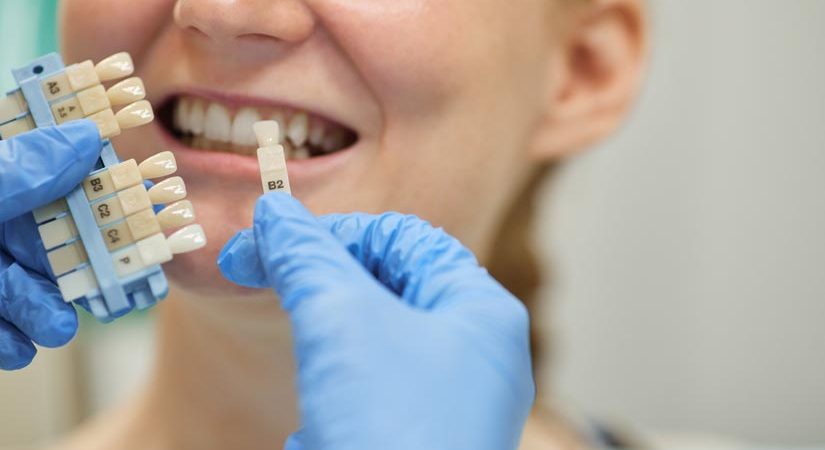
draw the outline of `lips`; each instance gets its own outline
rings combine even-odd
[[[276,120],[280,126],[282,143],[285,147],[287,160],[301,160],[333,154],[353,146],[358,140],[357,134],[345,126],[307,111],[294,108],[268,105],[240,105],[192,95],[179,95],[169,99],[158,109],[160,122],[167,132],[183,146],[203,151],[233,153],[248,156],[255,155],[256,141],[252,126],[256,122],[262,120]]]

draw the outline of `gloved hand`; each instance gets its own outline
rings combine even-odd
[[[274,287],[290,317],[298,368],[298,383],[302,429],[288,440],[286,449],[395,450],[494,450],[516,449],[534,398],[528,335],[528,317],[522,304],[479,267],[473,255],[452,237],[417,218],[392,213],[378,216],[355,214],[313,217],[299,202],[284,194],[270,193],[257,202],[253,229],[240,232],[224,248],[217,262],[226,278],[248,287]]]
[[[72,121],[58,127],[41,128],[0,142],[0,369],[11,370],[23,368],[31,362],[36,353],[33,343],[46,347],[56,347],[66,344],[75,334],[78,326],[76,313],[72,305],[65,303],[49,273],[46,254],[30,211],[64,196],[88,175],[99,155],[101,148],[99,132],[92,121]]]

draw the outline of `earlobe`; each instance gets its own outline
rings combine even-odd
[[[551,160],[586,148],[604,138],[618,127],[636,95],[645,59],[646,33],[644,22],[644,8],[641,0],[594,0],[589,4],[571,12],[574,21],[561,45],[554,50],[559,54],[552,62],[553,95],[547,101],[547,108],[533,145],[533,155],[536,159]]]

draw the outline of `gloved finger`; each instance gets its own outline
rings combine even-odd
[[[478,263],[473,253],[456,239],[442,230],[415,216],[392,213],[379,215],[355,214],[342,214],[322,216],[317,219],[380,281],[415,306],[425,309],[446,305],[447,299],[451,302],[464,298],[490,297],[508,293]]]
[[[49,265],[47,255],[32,214],[23,214],[0,224],[0,250],[4,250],[20,265],[30,270],[38,273],[54,281]]]
[[[342,286],[364,283],[376,283],[366,271],[328,231],[318,223],[317,219],[294,198],[282,193],[271,193],[261,197],[256,204],[253,230],[257,251],[267,284],[275,289],[281,297],[285,309],[289,310],[299,298],[321,296],[325,294],[340,293]],[[233,255],[234,245],[230,249],[225,248],[219,265],[224,269],[238,268],[239,264],[226,264],[227,255]],[[242,278],[229,269],[225,274],[229,279]],[[243,244],[234,238],[232,244]],[[253,280],[255,284],[260,284],[261,279]],[[248,235],[241,236],[248,239]]]
[[[249,228],[239,232],[225,244],[217,260],[218,265],[222,273],[228,280],[245,287],[256,288],[266,288],[270,287],[266,274],[259,257],[253,229]]]
[[[344,214],[322,216],[310,221],[319,223],[329,230],[357,261],[384,285],[403,297],[411,305],[425,310],[466,299],[511,297],[507,291],[479,266],[473,254],[457,240],[441,230],[414,216],[389,213],[384,215]],[[232,281],[247,287],[265,287],[269,285],[264,267],[255,255],[257,247],[255,243],[256,236],[248,229],[236,235],[224,248],[218,262],[225,276]],[[275,206],[270,215],[277,217],[284,208]]]
[[[31,363],[37,351],[32,342],[15,327],[11,324],[0,318],[0,370],[16,370],[24,368]]]
[[[458,311],[456,319],[472,322],[473,328],[486,330],[483,334],[498,336],[503,339],[529,340],[529,316],[525,306],[481,267],[472,253],[455,238],[415,216],[388,213],[381,215],[351,214],[322,216],[318,219],[380,282],[400,295],[406,303],[418,309],[438,311]],[[529,364],[529,357],[524,363]]]
[[[60,126],[40,128],[0,142],[0,223],[64,196],[73,188],[78,185],[94,166],[101,149],[100,135],[94,123],[89,120],[70,121]]]
[[[5,255],[0,254],[0,317],[10,323],[35,343],[47,347],[57,347],[65,344],[73,338],[78,328],[77,316],[73,306],[64,302],[56,285],[38,274],[28,271]]]

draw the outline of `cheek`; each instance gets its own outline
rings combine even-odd
[[[385,114],[402,113],[429,113],[459,99],[486,99],[505,92],[507,88],[521,82],[526,73],[522,63],[537,66],[537,50],[544,42],[547,25],[544,20],[548,0],[397,0],[391,1],[307,0],[336,41],[348,55],[381,101]]]
[[[454,47],[459,45],[460,36],[451,14],[446,11],[453,0],[444,0],[445,7],[435,14],[429,1],[412,0],[382,1],[315,0],[313,6],[325,27],[334,35],[334,39],[350,57],[367,83],[380,98],[385,114],[391,114],[398,110],[416,110],[440,101],[458,86],[462,77],[455,71],[460,65],[455,59]]]
[[[395,209],[420,215],[458,236],[467,244],[480,247],[500,212],[511,199],[527,169],[525,146],[541,107],[538,94],[543,80],[543,62],[549,41],[543,15],[546,0],[400,0],[388,1],[314,0],[314,6],[326,27],[352,60],[380,103],[385,121],[379,158],[384,181],[393,187],[385,203]]]
[[[97,60],[120,51],[128,51],[137,62],[152,42],[163,25],[172,19],[174,0],[142,0],[138,3],[106,0],[61,0],[60,5],[61,44],[64,60],[68,63],[77,62],[87,59]]]

